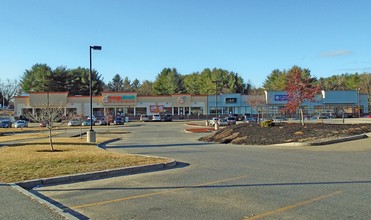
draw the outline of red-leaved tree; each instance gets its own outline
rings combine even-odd
[[[290,112],[296,112],[299,107],[301,121],[304,126],[304,121],[303,112],[301,106],[304,101],[314,101],[315,95],[320,91],[320,84],[316,85],[316,78],[311,76],[309,69],[302,69],[298,66],[294,66],[288,71],[287,80],[286,91],[288,96],[288,100],[286,105],[286,109]]]

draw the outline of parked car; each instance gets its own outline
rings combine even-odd
[[[81,125],[81,121],[76,119],[72,120],[70,120],[67,125],[70,126],[77,126]]]
[[[116,117],[114,120],[114,124],[117,125],[124,125],[124,119],[121,117]]]
[[[15,128],[19,128],[28,127],[28,122],[24,120],[17,120],[14,124]]]
[[[311,117],[310,120],[317,120],[324,119],[328,119],[328,117],[323,115],[315,115]]]
[[[234,114],[230,114],[229,117],[233,117],[236,118],[236,121],[240,121],[244,119],[243,118],[242,115]]]
[[[214,117],[209,120],[209,124],[210,126],[214,126],[215,124],[219,122],[220,119],[218,117]]]
[[[80,124],[83,126],[90,126],[91,124],[91,120],[89,119],[85,120]],[[93,121],[92,125],[95,125],[95,122]]]
[[[94,123],[97,121],[97,118],[93,115],[92,114],[92,119]],[[86,118],[89,120],[90,120],[90,117]]]
[[[278,116],[275,117],[274,116],[272,120],[274,121],[272,122],[280,122],[288,120],[284,117]]]
[[[161,121],[161,116],[158,114],[154,114],[152,117],[152,121]]]
[[[164,117],[164,119],[162,120],[167,121],[172,121],[172,115],[168,114],[165,114]]]
[[[245,118],[245,122],[248,123],[256,123],[257,121],[257,119],[251,116],[246,116]]]
[[[220,126],[228,126],[229,124],[228,120],[226,119],[228,118],[223,118],[225,119],[218,120],[217,124],[218,123]]]
[[[1,121],[0,122],[0,128],[11,128],[12,126],[12,122],[9,120],[3,120]]]
[[[235,117],[227,117],[225,118],[227,121],[228,125],[235,125],[237,120],[237,118]]]
[[[149,116],[144,114],[142,115],[140,115],[140,120],[141,122],[145,122],[149,121]]]
[[[98,125],[110,125],[109,119],[108,118],[106,119],[105,117],[101,117],[103,118],[98,119],[95,124]]]

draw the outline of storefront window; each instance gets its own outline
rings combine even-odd
[[[216,114],[215,107],[211,107],[210,110],[210,115],[215,115]],[[221,115],[222,111],[222,109],[218,107],[218,115]]]
[[[104,108],[94,108],[93,111],[93,115],[96,117],[103,117],[104,115]]]
[[[147,114],[147,108],[145,107],[136,107],[136,115],[141,115],[144,114],[142,115]]]
[[[122,115],[124,115],[126,113],[124,108],[120,107],[121,108],[116,108],[116,112],[115,112],[117,116]]]
[[[203,108],[201,107],[191,107],[191,115],[202,115],[203,113]]]
[[[134,107],[129,107],[125,109],[127,110],[126,114],[129,115],[133,116],[134,114]]]
[[[167,114],[172,114],[172,107],[164,107],[164,113]]]
[[[106,115],[114,116],[115,114],[115,109],[113,108],[106,108],[106,112],[105,115],[108,116]]]
[[[77,116],[77,108],[67,108],[66,111],[66,116],[68,116],[70,118]]]

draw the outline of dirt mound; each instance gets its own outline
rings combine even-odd
[[[316,142],[320,140],[326,139],[326,140],[371,132],[371,124],[333,124],[309,123],[303,126],[297,123],[278,123],[270,127],[262,127],[256,124],[247,124],[240,124],[223,129],[211,135],[199,139],[200,141],[224,143],[242,144],[251,145],[265,145],[294,142]]]

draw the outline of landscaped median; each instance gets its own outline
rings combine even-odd
[[[37,143],[18,144],[0,147],[0,182],[10,183],[19,182],[22,187],[31,188],[37,185],[43,185],[67,182],[110,177],[111,176],[123,175],[143,171],[155,170],[167,168],[175,165],[175,161],[167,158],[143,156],[144,155],[123,154],[111,152],[98,147],[94,144],[87,144],[85,139],[77,138],[53,138],[54,143],[54,152],[50,151],[48,139],[38,139]],[[105,142],[113,138],[111,133],[110,138],[100,138],[98,142]]]
[[[205,133],[215,131],[215,129],[212,125],[212,127],[208,127],[204,125],[200,124],[192,123],[186,123],[185,125],[190,127],[183,130],[187,133]]]

